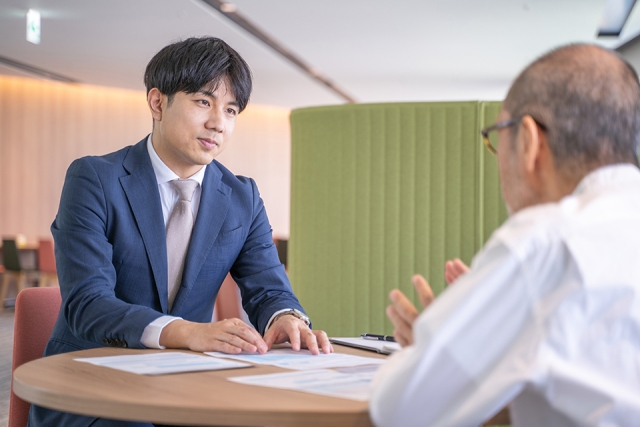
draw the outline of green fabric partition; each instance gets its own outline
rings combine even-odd
[[[417,302],[410,278],[415,272],[426,276],[437,293],[445,287],[443,272],[445,260],[457,257],[468,263],[490,234],[506,217],[500,194],[496,160],[483,146],[479,129],[495,121],[500,104],[495,102],[439,102],[434,103],[362,104],[299,109],[292,112],[291,228],[289,246],[289,274],[295,291],[317,328],[324,329],[331,336],[351,336],[366,332],[391,333],[392,327],[385,314],[389,290],[398,287]]]
[[[495,156],[486,149],[482,149],[479,159],[480,168],[479,172],[480,192],[479,207],[481,232],[478,236],[478,250],[490,236],[493,231],[498,228],[507,217],[507,211],[501,193],[499,181],[497,160]],[[485,128],[494,124],[500,109],[501,103],[497,102],[481,102],[479,106],[479,112],[481,128]],[[492,132],[491,138],[497,138],[496,132]],[[479,139],[482,143],[482,138],[480,135]]]

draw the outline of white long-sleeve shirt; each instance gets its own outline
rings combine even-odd
[[[509,403],[513,425],[519,427],[562,426],[640,426],[640,170],[630,164],[602,167],[586,176],[571,195],[556,203],[535,206],[521,211],[507,220],[475,258],[468,273],[462,276],[424,311],[414,324],[414,344],[394,355],[379,371],[374,381],[370,412],[376,426],[477,426]]]

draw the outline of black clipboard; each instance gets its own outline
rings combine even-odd
[[[337,337],[329,339],[331,343],[371,351],[385,355],[389,355],[400,348],[399,344],[392,342],[385,341],[367,340],[360,337]]]

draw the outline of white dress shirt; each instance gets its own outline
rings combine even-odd
[[[147,148],[158,185],[163,214],[165,229],[174,205],[179,201],[179,194],[168,182],[180,178],[160,159],[153,146],[151,137],[151,133],[147,140]],[[141,344],[148,348],[153,348],[164,349],[165,347],[160,345],[159,340],[163,328],[171,322],[181,318],[172,316],[162,316],[157,319],[148,325],[144,330],[140,340]],[[194,224],[198,212],[202,190],[202,183],[206,167],[203,166],[198,172],[189,178],[198,182],[191,204],[194,217]]]
[[[523,210],[511,217],[497,230],[474,260],[468,273],[462,276],[424,311],[414,324],[414,344],[393,355],[376,375],[370,407],[371,416],[376,426],[477,426],[509,403],[513,425],[517,427],[563,426],[640,426],[640,171],[632,165],[616,165],[601,168],[587,175],[572,194],[557,203],[539,205]]]

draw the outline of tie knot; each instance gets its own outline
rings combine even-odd
[[[191,202],[194,192],[199,182],[191,179],[177,179],[170,181],[170,183],[174,189],[178,192],[180,200],[185,200]]]

